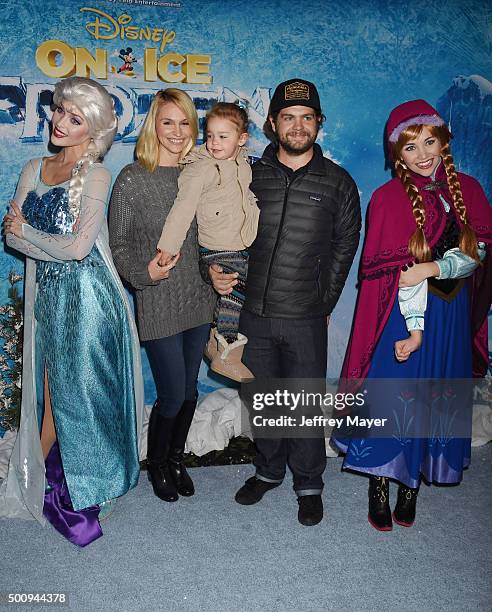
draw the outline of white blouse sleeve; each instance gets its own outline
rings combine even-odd
[[[467,278],[472,275],[479,264],[472,258],[461,252],[459,248],[454,248],[449,250],[444,254],[443,258],[434,262],[438,265],[440,273],[436,278],[439,280],[452,278],[453,279]],[[477,248],[480,261],[484,260],[486,252],[484,243],[479,242]]]
[[[79,218],[74,232],[66,235],[59,235],[47,233],[36,229],[26,224],[22,225],[24,240],[37,247],[52,257],[62,261],[75,260],[82,260],[89,254],[98,236],[105,218],[106,204],[111,182],[111,174],[99,164],[92,167],[85,178],[82,192]]]
[[[427,278],[416,285],[411,287],[399,288],[398,293],[398,300],[401,313],[405,319],[407,330],[410,332],[416,330],[424,331],[424,316],[427,306],[427,299],[428,287]]]

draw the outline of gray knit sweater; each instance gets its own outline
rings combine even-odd
[[[153,173],[147,171],[138,161],[123,168],[115,182],[110,202],[109,221],[110,245],[116,267],[121,277],[135,289],[139,335],[142,341],[166,337],[211,321],[216,300],[216,295],[211,287],[204,282],[199,274],[198,257],[197,226],[194,220],[181,249],[181,257],[174,269],[170,270],[169,279],[153,282],[148,272],[148,263],[156,254],[156,248],[163,226],[177,194],[177,181],[179,170],[175,167],[157,167]]]

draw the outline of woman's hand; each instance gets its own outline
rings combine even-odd
[[[11,207],[11,211],[4,217],[4,230],[5,234],[11,233],[19,238],[23,239],[22,224],[28,222],[23,215],[21,210],[17,204],[12,200],[10,203]]]
[[[419,349],[422,343],[422,331],[418,330],[411,330],[409,338],[395,342],[394,349],[396,359],[400,362],[407,361],[411,353]]]
[[[233,290],[233,288],[238,282],[237,278],[239,273],[224,273],[222,267],[216,264],[212,264],[209,268],[208,272],[212,282],[213,287],[219,295],[225,295],[230,294]]]
[[[154,258],[149,262],[148,266],[148,270],[150,277],[153,281],[159,281],[165,279],[169,277],[169,272],[176,264],[179,259],[180,255],[179,253],[171,259],[169,263],[162,267],[159,263],[162,254],[158,251]]]
[[[425,263],[415,264],[400,273],[399,287],[411,287],[418,284],[427,278],[437,276],[439,276],[440,272],[439,268],[435,262],[427,262]]]

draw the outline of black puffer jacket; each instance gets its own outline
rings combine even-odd
[[[306,169],[298,171],[290,178],[278,161],[274,147],[270,145],[266,148],[262,158],[253,165],[253,179],[250,189],[256,194],[261,212],[257,236],[249,250],[250,255],[244,309],[260,316],[282,318],[311,318],[330,314],[339,298],[358,246],[361,223],[360,203],[356,185],[347,172],[323,156],[321,148],[315,143],[313,157]]]

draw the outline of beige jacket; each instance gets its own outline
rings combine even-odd
[[[183,161],[184,167],[178,179],[179,191],[167,219],[157,246],[162,250],[175,254],[180,250],[195,214],[198,225],[198,240],[200,245],[212,250],[241,250],[246,248],[252,243],[256,236],[259,214],[255,196],[249,189],[252,175],[246,152],[242,148],[234,160],[216,160],[209,153],[204,144],[193,149]]]

